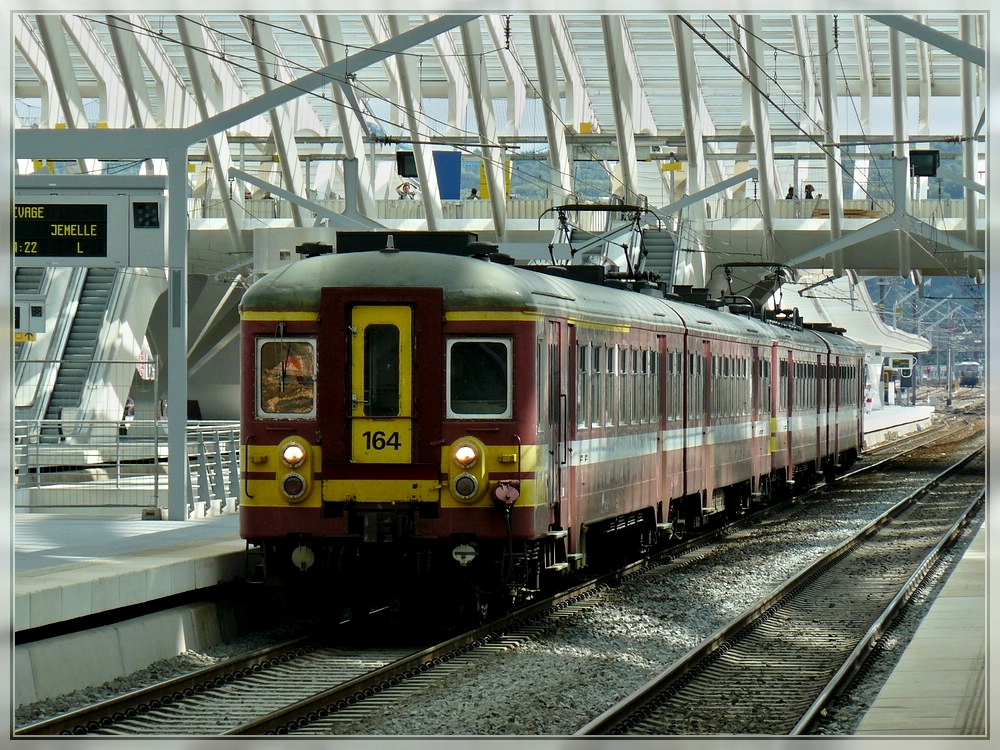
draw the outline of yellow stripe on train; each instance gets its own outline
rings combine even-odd
[[[241,320],[246,321],[316,321],[320,318],[318,311],[299,311],[277,310],[272,311],[264,310],[244,310],[241,314]]]
[[[541,314],[516,311],[446,311],[445,315],[445,319],[450,322],[457,321],[535,321],[543,318]]]

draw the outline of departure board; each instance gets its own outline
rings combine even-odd
[[[14,257],[23,259],[36,258],[66,259],[71,258],[87,259],[108,258],[108,205],[101,203],[75,204],[64,203],[28,202],[14,204]]]

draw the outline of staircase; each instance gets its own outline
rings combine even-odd
[[[44,415],[45,420],[60,420],[64,407],[76,407],[80,405],[84,388],[96,353],[97,344],[118,270],[94,268],[88,270],[80,296],[75,317],[67,339],[58,373]],[[55,440],[59,430],[55,425],[47,425],[41,434]]]

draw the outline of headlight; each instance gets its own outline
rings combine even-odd
[[[305,480],[302,476],[294,473],[288,473],[281,481],[280,485],[283,493],[291,500],[295,500],[303,496],[307,487]]]
[[[472,476],[468,474],[461,474],[454,480],[453,489],[456,495],[462,499],[467,499],[473,497],[477,492],[479,488],[478,481]]]
[[[294,468],[300,465],[305,461],[306,455],[305,449],[299,444],[295,442],[290,442],[282,449],[281,456],[283,462],[290,467]]]
[[[469,468],[475,464],[478,458],[478,451],[471,443],[463,443],[456,448],[454,452],[454,459],[457,464],[463,468]]]

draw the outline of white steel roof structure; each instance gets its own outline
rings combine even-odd
[[[960,262],[941,266],[978,268],[983,246],[975,216],[985,159],[985,14],[928,13],[924,15],[657,13],[535,15],[526,12],[453,17],[420,15],[182,13],[13,15],[15,128],[146,128],[185,128],[324,69],[295,98],[252,115],[190,146],[192,195],[218,199],[236,167],[251,178],[238,185],[271,186],[306,199],[341,196],[345,193],[344,159],[358,159],[358,212],[375,219],[377,199],[393,198],[395,151],[413,149],[422,180],[422,225],[439,229],[447,218],[434,179],[433,151],[447,149],[482,163],[482,181],[489,194],[505,193],[504,170],[526,159],[544,164],[529,180],[551,204],[580,197],[579,161],[599,164],[600,189],[627,202],[662,207],[756,168],[756,174],[704,199],[705,211],[720,216],[719,199],[753,201],[750,226],[730,225],[728,232],[759,234],[769,255],[791,263],[808,248],[791,236],[781,240],[782,199],[788,186],[812,183],[829,202],[828,236],[811,232],[810,249],[845,232],[844,200],[884,198],[892,178],[884,172],[887,149],[905,157],[907,150],[943,142],[960,143],[965,212],[948,226]],[[513,218],[504,199],[492,199],[489,230],[503,240]],[[293,201],[288,218],[293,226],[308,226],[313,216]],[[238,239],[241,216],[227,209],[228,235]],[[934,183],[926,179],[914,188],[918,197],[933,197]],[[871,169],[873,148],[881,147],[882,173]],[[32,161],[18,159],[18,172],[33,170]],[[83,171],[109,167],[83,160]],[[372,62],[356,62],[363,51]]]

